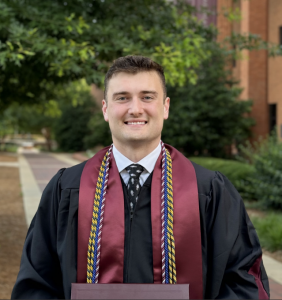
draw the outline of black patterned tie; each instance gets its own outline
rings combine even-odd
[[[144,169],[141,165],[137,164],[132,164],[126,168],[130,176],[127,187],[128,188],[128,192],[130,203],[131,212],[133,212],[138,199],[138,196],[141,189],[141,184],[140,186],[139,178]]]

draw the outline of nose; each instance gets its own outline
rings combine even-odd
[[[143,105],[141,100],[137,97],[133,97],[131,101],[130,100],[130,104],[129,108],[128,113],[132,115],[137,116],[141,115],[143,112]]]

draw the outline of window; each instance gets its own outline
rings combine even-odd
[[[270,127],[269,125],[270,133],[275,128],[276,124],[276,115],[277,105],[275,104],[270,104],[269,107],[269,115]]]
[[[282,45],[282,26],[280,26],[279,31],[279,43],[281,47]]]

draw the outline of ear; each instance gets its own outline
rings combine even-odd
[[[170,99],[171,98],[167,97],[164,102],[164,118],[165,120],[168,119],[169,115]]]
[[[103,99],[102,102],[102,110],[104,118],[104,119],[107,123],[109,120],[107,110],[107,103],[105,99]]]

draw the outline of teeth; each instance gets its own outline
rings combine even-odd
[[[140,125],[145,124],[145,122],[128,122],[129,125],[137,125],[135,124]]]

